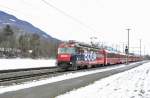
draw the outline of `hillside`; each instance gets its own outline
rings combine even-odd
[[[40,58],[47,57],[45,58],[55,57],[56,53],[57,46],[60,41],[60,40],[57,39],[52,37],[46,33],[36,27],[35,27],[31,24],[25,21],[19,19],[14,16],[1,11],[0,12],[0,57],[9,57],[7,58],[16,57],[24,57]]]

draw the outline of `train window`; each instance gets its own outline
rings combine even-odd
[[[66,47],[62,48],[58,48],[58,54],[65,53],[71,54],[75,54],[76,50],[75,52],[75,48],[69,47]]]
[[[108,53],[107,56],[109,58],[115,58],[117,56],[113,53]]]
[[[119,58],[120,58],[120,55],[119,54],[115,54],[116,56],[114,57]]]
[[[99,58],[103,58],[105,56],[102,54],[96,53],[96,57]]]

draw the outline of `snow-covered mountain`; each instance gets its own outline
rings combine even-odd
[[[2,51],[1,50],[2,54],[1,53],[0,57],[30,57],[36,58],[43,57],[55,57],[56,55],[57,48],[60,41],[61,40],[56,39],[49,35],[45,32],[34,26],[30,23],[19,19],[14,16],[2,11],[0,11],[0,48],[8,48],[19,49],[23,52],[20,52],[18,56],[17,53],[9,52],[7,54]],[[32,50],[32,54],[30,56],[29,50]],[[10,55],[11,53],[11,56]]]
[[[0,27],[3,27],[9,24],[11,26],[22,30],[26,32],[35,33],[37,33],[42,39],[51,40],[53,39],[58,40],[54,38],[53,38],[45,32],[36,27],[35,27],[30,23],[19,19],[14,16],[9,14],[2,11],[0,11]]]

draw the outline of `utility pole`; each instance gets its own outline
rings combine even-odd
[[[145,45],[144,47],[144,57],[145,55]]]
[[[141,38],[140,40],[140,57],[141,55]]]
[[[129,29],[125,29],[128,31],[128,44],[127,48],[128,50],[126,58],[126,64],[129,64],[129,48],[130,50],[129,44],[129,40],[130,42],[129,37],[129,31],[132,29],[127,28]]]

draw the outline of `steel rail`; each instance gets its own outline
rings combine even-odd
[[[33,80],[37,79],[36,80],[41,78],[45,76],[47,76],[51,74],[55,74],[55,73],[63,71],[64,70],[59,69],[61,68],[55,67],[43,67],[41,68],[36,68],[22,69],[12,70],[0,71],[0,86],[11,85],[11,84],[24,82]]]

